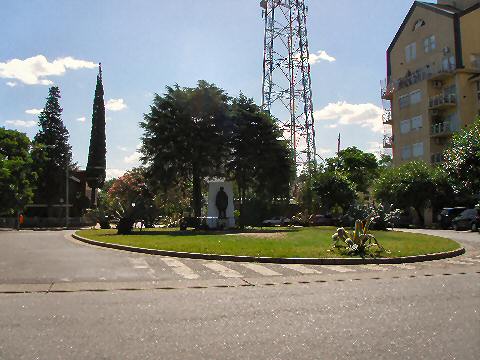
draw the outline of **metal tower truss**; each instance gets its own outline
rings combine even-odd
[[[307,30],[307,10],[304,0],[263,0],[260,4],[265,22],[264,45],[263,78],[262,105],[264,110],[276,115],[279,120],[286,139],[290,141],[293,156],[298,168],[302,167],[315,161],[316,157],[314,121]]]

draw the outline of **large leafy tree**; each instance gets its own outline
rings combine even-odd
[[[288,197],[289,191],[289,184],[294,170],[287,144],[280,139],[281,133],[273,118],[268,114],[264,112],[250,99],[241,94],[238,98],[234,99],[231,108],[232,131],[229,137],[229,148],[230,152],[227,163],[227,170],[236,182],[240,199],[240,221],[243,225],[243,206],[249,192],[271,199]]]
[[[33,188],[36,174],[32,172],[32,159],[30,153],[30,139],[24,134],[14,130],[7,130],[0,127],[0,214],[12,215],[23,210],[23,208],[33,199]]]
[[[424,221],[423,211],[427,206],[440,207],[453,195],[453,189],[449,186],[447,175],[442,168],[434,168],[422,161],[413,161],[404,164],[398,167],[390,168],[384,170],[374,185],[374,193],[377,199],[385,203],[391,204],[402,209],[414,208],[421,222]]]
[[[60,89],[56,86],[49,88],[49,94],[46,101],[46,104],[39,116],[39,131],[34,138],[33,143],[34,147],[32,155],[34,159],[34,166],[35,170],[38,174],[36,197],[36,202],[45,202],[49,205],[64,197],[66,180],[65,179],[65,172],[67,168],[72,166],[72,158],[71,147],[69,144],[69,133],[63,123],[61,116],[63,110],[60,106],[59,101],[60,97]]]
[[[452,183],[456,190],[460,192],[474,194],[480,197],[480,118],[478,118],[471,126],[453,135],[451,146],[445,152],[444,156],[445,158],[444,167],[451,177]]]
[[[374,154],[364,152],[355,147],[349,147],[339,152],[336,157],[330,158],[326,160],[326,168],[330,171],[342,171],[346,176],[355,186],[357,191],[363,192],[367,192],[369,187],[376,176],[378,172],[378,165],[377,160]]]
[[[324,211],[329,212],[335,207],[340,207],[344,212],[352,205],[355,200],[356,196],[355,186],[343,172],[338,171],[326,170],[327,171],[320,170],[313,176],[313,189],[317,194],[319,202]]]
[[[101,64],[100,64],[98,74],[93,105],[92,122],[88,161],[86,169],[87,181],[92,190],[91,197],[91,205],[95,204],[95,190],[102,187],[105,181],[106,173],[106,146],[105,123],[105,116],[104,93],[102,79],[102,73]]]
[[[156,95],[150,108],[150,112],[144,115],[144,121],[140,124],[144,131],[141,150],[142,154],[142,159],[147,166],[149,178],[155,181],[165,189],[179,182],[191,183],[194,214],[197,218],[201,216],[202,195],[202,182],[207,177],[221,174],[226,151],[225,133],[229,131],[227,112],[228,108],[228,98],[224,91],[215,86],[204,81],[199,81],[196,88],[167,87],[164,96]]]

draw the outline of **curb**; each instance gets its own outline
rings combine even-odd
[[[320,265],[346,265],[369,264],[392,264],[411,263],[445,259],[462,255],[466,252],[463,247],[453,251],[421,255],[392,258],[281,258],[265,257],[243,256],[197,253],[181,252],[133,247],[124,245],[101,242],[82,237],[76,234],[71,235],[75,239],[92,245],[114,249],[152,255],[158,255],[170,257],[210,260],[241,262],[273,263],[282,264],[297,264]]]

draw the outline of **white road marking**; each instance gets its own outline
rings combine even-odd
[[[161,258],[162,261],[168,266],[177,274],[181,276],[186,279],[198,279],[200,276],[197,274],[191,269],[180,261],[176,259],[172,258]]]
[[[264,266],[258,264],[252,263],[242,263],[241,265],[245,267],[262,275],[267,276],[279,276],[283,274],[281,274],[270,269]]]
[[[468,262],[455,260],[447,260],[447,262],[452,264],[459,265],[473,265],[473,264]]]
[[[367,264],[363,265],[359,265],[359,267],[369,270],[380,271],[388,271],[388,268],[383,267],[379,265],[373,264]]]
[[[303,274],[321,274],[321,272],[312,268],[309,268],[301,264],[281,264],[282,267],[299,272]]]
[[[208,262],[210,263],[205,263],[204,266],[216,272],[220,275],[227,278],[238,278],[242,277],[242,275],[236,271],[228,268],[216,262]]]
[[[416,269],[415,266],[402,263],[400,264],[388,264],[388,266],[400,268],[401,269],[412,270]]]
[[[322,267],[330,270],[344,273],[347,272],[352,272],[356,271],[355,269],[344,267],[336,265],[319,265]]]
[[[139,258],[129,258],[130,263],[131,262],[135,269],[145,269],[151,278],[156,278],[155,272],[149,265],[146,261],[145,259]]]
[[[472,258],[466,259],[468,261],[475,262],[479,262],[480,264],[480,259]]]

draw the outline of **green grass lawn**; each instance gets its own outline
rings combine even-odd
[[[80,236],[102,242],[119,244],[145,248],[200,253],[255,256],[274,257],[319,257],[346,257],[350,255],[331,249],[332,242],[331,237],[336,229],[332,227],[314,227],[310,228],[287,229],[287,228],[267,230],[263,229],[249,230],[253,233],[240,234],[235,232],[225,233],[204,232],[191,230],[183,232],[173,229],[151,229],[140,231],[136,230],[130,235],[116,235],[116,230],[83,230],[76,232]],[[419,234],[388,231],[377,231],[373,233],[379,241],[389,252],[374,253],[375,249],[368,255],[375,255],[381,257],[392,257],[407,256],[455,250],[461,246],[453,241],[445,238]]]

